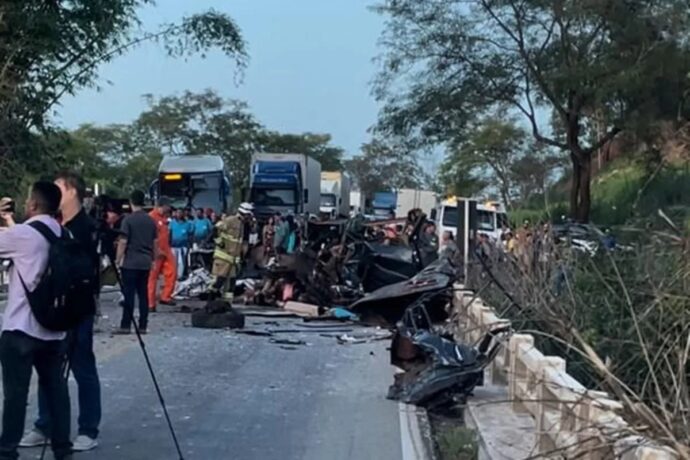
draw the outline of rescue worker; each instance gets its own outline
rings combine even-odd
[[[239,207],[237,214],[226,217],[216,225],[217,233],[216,244],[213,259],[212,275],[216,278],[211,290],[211,299],[221,297],[232,302],[235,285],[235,281],[242,263],[244,233],[246,228],[245,224],[251,220],[253,211],[253,205],[249,203],[242,203]]]
[[[160,303],[164,305],[175,305],[172,296],[175,286],[177,274],[175,257],[170,242],[170,229],[168,220],[171,214],[170,200],[162,196],[158,201],[157,205],[149,214],[156,224],[157,232],[157,244],[154,250],[154,263],[149,275],[148,292],[149,307],[152,312],[156,311],[157,286],[160,275],[163,274],[163,285],[160,297]]]

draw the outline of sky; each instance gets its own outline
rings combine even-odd
[[[100,89],[84,89],[75,96],[64,99],[55,120],[69,129],[84,123],[106,124],[131,122],[145,107],[141,95],[149,93],[158,96],[180,93],[186,90],[199,91],[211,87],[224,97],[245,100],[260,123],[270,129],[286,132],[315,132],[332,134],[334,144],[345,148],[348,155],[356,154],[361,144],[369,140],[367,129],[375,122],[378,108],[370,93],[370,83],[377,71],[372,59],[380,52],[377,43],[385,19],[366,9],[374,0],[158,0],[156,6],[142,9],[140,17],[143,30],[156,31],[159,24],[178,21],[184,16],[211,8],[229,14],[238,24],[248,45],[250,61],[242,83],[237,86],[232,61],[219,53],[210,53],[206,59],[194,58],[187,60],[168,58],[158,45],[148,44],[132,51],[101,67],[99,81]]]

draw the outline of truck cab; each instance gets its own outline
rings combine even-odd
[[[258,161],[253,166],[251,191],[249,200],[253,203],[258,216],[272,215],[278,212],[299,214],[303,212],[303,202],[301,195],[303,188],[301,177],[302,173],[300,164],[296,162],[282,162]]]
[[[276,213],[302,215],[318,215],[319,211],[320,186],[321,170],[320,163],[303,154],[283,154],[257,153],[252,156],[252,161],[250,173],[250,189],[248,198],[254,205],[254,215],[263,222]]]
[[[372,202],[372,214],[376,220],[383,220],[394,219],[396,215],[397,199],[397,194],[394,192],[375,192]]]

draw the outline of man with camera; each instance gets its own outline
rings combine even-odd
[[[98,445],[97,440],[101,415],[101,405],[100,384],[93,347],[94,316],[90,315],[81,322],[75,330],[71,332],[68,348],[71,369],[78,387],[79,415],[78,419],[79,431],[73,447],[73,451],[86,451],[94,449]],[[90,257],[92,265],[89,269],[94,275],[94,287],[98,286],[99,257],[97,251],[97,234],[95,221],[88,216],[82,204],[86,191],[86,184],[80,176],[72,172],[66,171],[58,174],[55,183],[61,191],[60,211],[63,225],[72,235]],[[39,413],[33,430],[22,439],[19,447],[33,447],[43,445],[52,429],[52,422],[47,410],[45,390],[41,385],[38,392]],[[93,292],[93,296],[87,296],[85,301],[93,301],[93,305],[88,305],[87,309],[95,312],[95,304],[98,292]]]
[[[25,422],[27,401],[33,367],[37,371],[45,397],[45,409],[52,422],[51,438],[54,455],[57,460],[71,459],[70,424],[70,407],[67,380],[62,372],[66,361],[65,333],[48,329],[38,322],[29,300],[29,295],[40,283],[49,262],[50,243],[33,225],[38,222],[57,237],[62,231],[60,225],[55,219],[61,200],[61,191],[55,184],[48,182],[35,182],[26,203],[26,215],[28,219],[24,224],[14,225],[8,199],[0,202],[0,217],[10,228],[0,232],[0,258],[11,259],[7,306],[4,315],[0,340],[0,362],[2,366],[3,391],[4,395],[2,422],[2,433],[0,437],[0,460],[14,460],[18,458],[17,448],[21,440]]]

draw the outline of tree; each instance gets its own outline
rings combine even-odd
[[[177,57],[219,48],[241,68],[245,65],[247,57],[244,42],[238,27],[229,16],[214,11],[188,16],[179,23],[163,25],[157,33],[134,34],[134,28],[138,24],[137,9],[153,0],[25,0],[1,2],[0,12],[0,164],[11,169],[2,171],[3,177],[34,171],[33,166],[37,158],[47,152],[29,140],[39,133],[48,133],[52,128],[48,120],[50,112],[65,94],[73,94],[81,88],[96,85],[98,66],[147,41],[158,41],[169,55]]]
[[[248,185],[248,175],[252,154],[260,149],[262,128],[249,111],[245,102],[229,99],[224,99],[211,89],[200,93],[186,92],[179,96],[167,96],[158,99],[150,95],[145,96],[149,105],[148,109],[140,115],[133,125],[140,146],[148,144],[150,149],[162,155],[189,154],[216,154],[223,158],[233,179],[235,188],[239,190]]]
[[[592,154],[624,130],[645,124],[645,120],[688,114],[684,96],[690,84],[687,78],[690,12],[683,0],[642,1],[514,0],[384,0],[374,9],[389,17],[382,39],[387,51],[381,58],[381,71],[373,89],[377,97],[384,104],[378,129],[382,132],[406,138],[415,146],[447,142],[467,133],[468,121],[499,108],[508,108],[525,117],[536,141],[566,152],[572,164],[571,211],[576,220],[587,221],[589,217]],[[552,113],[563,132],[548,132],[542,125],[543,114]]]
[[[353,177],[355,183],[366,197],[371,197],[376,191],[394,190],[402,188],[418,188],[422,181],[422,173],[413,156],[404,154],[379,140],[375,140],[362,146],[362,153],[345,162],[345,168]]]
[[[342,148],[331,145],[332,137],[330,134],[316,134],[312,133],[294,134],[284,134],[272,131],[264,131],[261,136],[261,149],[266,152],[271,153],[303,153],[308,155],[320,162],[323,171],[342,171],[343,167],[342,159],[344,152]]]

